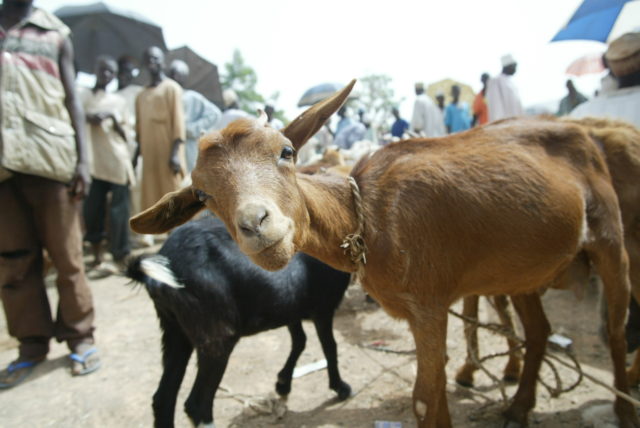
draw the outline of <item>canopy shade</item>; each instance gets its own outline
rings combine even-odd
[[[127,55],[140,61],[143,53],[148,47],[156,46],[165,51],[167,50],[163,35],[162,28],[142,15],[135,12],[116,8],[101,2],[77,6],[65,6],[55,11],[55,15],[65,23],[72,31],[71,39],[74,49],[77,70],[93,74],[97,57],[101,55],[109,55],[117,59],[121,56]]]

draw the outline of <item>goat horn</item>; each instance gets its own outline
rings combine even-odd
[[[259,126],[267,126],[268,122],[268,117],[264,110],[260,109],[257,109],[258,117],[257,121],[258,121]]]

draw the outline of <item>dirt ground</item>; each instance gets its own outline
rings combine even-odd
[[[392,320],[377,305],[366,302],[362,290],[356,286],[350,288],[336,317],[335,328],[341,372],[354,391],[352,397],[344,402],[336,401],[334,392],[328,389],[326,370],[316,371],[294,380],[284,415],[269,410],[264,403],[271,403],[276,375],[287,356],[290,343],[287,330],[282,328],[243,339],[234,352],[214,404],[215,423],[218,428],[231,427],[325,428],[334,427],[371,428],[376,421],[398,421],[405,428],[416,426],[409,402],[416,368],[413,342],[405,323]],[[143,289],[130,287],[124,277],[112,276],[90,282],[97,308],[96,337],[103,364],[100,370],[85,377],[72,378],[69,373],[68,351],[64,344],[53,343],[48,360],[37,367],[29,379],[14,389],[0,392],[0,427],[152,427],[151,398],[161,374],[159,329],[152,303]],[[545,306],[554,330],[573,339],[573,347],[585,371],[611,384],[609,354],[598,338],[597,292],[590,291],[579,301],[572,293],[556,291],[545,294]],[[448,401],[455,427],[501,427],[503,423],[500,413],[504,407],[498,387],[484,374],[476,374],[476,389],[458,387],[453,380],[456,371],[464,359],[465,348],[461,322],[451,317],[447,345]],[[530,418],[532,427],[608,427],[612,397],[610,392],[585,380],[575,390],[553,399],[543,387],[538,388],[537,404]],[[304,323],[309,342],[297,365],[302,366],[324,358],[311,323]],[[15,358],[17,343],[8,336],[3,314],[0,318],[0,365],[4,367]],[[195,369],[193,357],[180,393],[176,415],[176,427],[191,426],[181,409],[194,378]],[[504,339],[482,332],[480,341],[484,354],[505,350]],[[605,421],[595,422],[586,421],[585,415],[595,409],[604,409]],[[488,367],[498,375],[506,360],[499,358],[489,362]],[[481,304],[483,320],[495,320],[493,312],[483,300]],[[559,372],[565,384],[576,378],[571,370],[561,368]],[[368,347],[374,343],[394,352],[386,352]],[[553,380],[552,372],[544,368],[543,379]],[[55,287],[49,287],[52,304],[56,302]],[[514,393],[513,386],[506,388],[509,395]]]

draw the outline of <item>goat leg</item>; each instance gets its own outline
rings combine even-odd
[[[301,321],[298,321],[288,326],[291,338],[291,351],[284,366],[278,374],[275,388],[277,393],[281,396],[287,396],[291,390],[292,377],[295,366],[299,357],[305,348],[306,344],[306,335],[303,329]]]
[[[458,384],[465,387],[472,387],[474,382],[474,373],[478,368],[474,362],[474,355],[476,360],[478,359],[478,343],[477,324],[466,322],[464,324],[464,332],[467,345],[467,356],[464,364],[457,372],[455,379]],[[475,295],[463,298],[463,315],[468,318],[478,319],[478,310],[479,296]]]
[[[417,375],[413,393],[413,410],[418,422],[418,428],[444,428],[451,427],[451,423],[446,394],[446,376],[445,369],[446,359],[447,305],[440,305],[440,308],[433,306],[428,309],[423,309],[424,313],[414,314],[414,318],[409,322],[415,341],[417,358]],[[444,313],[437,313],[439,309],[445,308]]]
[[[507,341],[510,353],[509,354],[509,358],[503,372],[503,378],[504,382],[515,383],[519,381],[521,364],[519,352],[516,352],[517,343],[508,337]],[[502,324],[512,332],[515,331],[511,315],[510,315],[508,307],[508,298],[504,295],[493,296],[495,308]]]
[[[537,378],[544,354],[548,336],[551,330],[549,323],[544,312],[539,294],[535,293],[512,296],[512,301],[524,328],[526,341],[526,349],[524,361],[524,366],[518,389],[511,404],[504,414],[508,421],[509,425],[526,426],[529,412],[535,405]]]
[[[213,405],[214,397],[224,374],[228,361],[230,355],[237,340],[230,343],[219,344],[220,349],[215,350],[198,350],[198,369],[195,381],[188,398],[185,403],[185,410],[195,427],[201,424],[213,426]]]
[[[153,397],[153,405],[155,428],[173,428],[176,402],[178,394],[193,348],[188,339],[175,319],[156,307],[162,331],[163,373],[157,389]]]
[[[327,363],[329,379],[329,387],[337,393],[339,400],[346,400],[351,394],[351,387],[342,380],[339,373],[336,342],[333,333],[333,313],[313,319],[315,326]]]

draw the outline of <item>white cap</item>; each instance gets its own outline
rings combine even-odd
[[[223,91],[223,99],[225,107],[228,107],[233,104],[233,103],[238,101],[238,97],[236,93],[233,89],[227,89]]]
[[[511,65],[516,64],[516,61],[511,54],[507,54],[501,57],[501,63],[503,67],[505,67]]]

